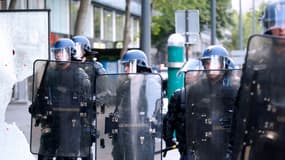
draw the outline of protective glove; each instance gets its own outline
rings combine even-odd
[[[226,150],[225,160],[231,160],[232,158],[232,146],[229,144]]]
[[[95,143],[97,139],[96,130],[96,129],[92,127],[91,130],[91,142],[94,142]]]
[[[31,104],[28,109],[29,113],[33,115],[35,112],[35,108],[33,104]]]

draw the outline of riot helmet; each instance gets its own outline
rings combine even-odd
[[[79,56],[84,56],[86,54],[90,54],[91,52],[91,47],[90,42],[85,36],[77,35],[79,36],[74,36],[72,39],[75,44],[77,52],[78,52],[78,56],[81,55]]]
[[[55,42],[55,43],[52,49],[51,47],[51,58],[52,60],[63,61],[69,61],[75,59],[73,58],[76,54],[76,51],[75,46],[73,41],[67,38],[62,38]]]
[[[122,65],[123,65],[125,73],[126,72],[133,73],[150,72],[152,71],[148,65],[147,58],[144,52],[140,50],[134,49],[132,50],[128,50],[123,56],[121,60]]]
[[[212,45],[210,46],[204,50],[202,57],[200,58],[205,69],[234,69],[235,67],[235,66],[232,59],[230,57],[229,59],[229,54],[227,50],[223,47],[219,45]]]
[[[193,58],[189,59],[187,62],[186,61],[183,65],[179,70],[176,75],[178,77],[185,72],[192,70],[203,70],[204,68],[200,59],[191,59]]]
[[[285,1],[283,0],[279,0],[281,1],[276,1],[269,4],[265,7],[263,15],[261,18],[264,32],[264,34],[272,34],[272,30],[275,29],[280,29],[285,28]]]
[[[179,70],[176,75],[176,77],[181,77],[179,76],[184,75],[184,81],[185,83],[189,82],[193,82],[196,81],[197,77],[198,77],[200,72],[198,71],[202,71],[204,68],[200,59],[196,59],[190,58],[192,59],[188,59],[188,61],[184,63],[182,67]]]

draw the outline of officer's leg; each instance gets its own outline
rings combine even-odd
[[[87,150],[86,149],[84,153],[88,153],[89,152],[88,156],[87,154],[84,154],[84,157],[81,157],[81,160],[93,160],[92,146],[92,144]]]
[[[154,160],[155,144],[154,138],[150,135],[146,135],[145,137],[144,144],[141,145],[142,148],[141,151],[139,151],[141,155],[139,158],[142,160]]]
[[[187,156],[185,155],[181,155],[180,158],[180,160],[188,160]]]
[[[54,136],[53,132],[46,132],[48,133],[44,133],[41,135],[40,142],[40,147],[39,151],[38,160],[53,160],[53,156],[46,156],[49,155],[55,155],[55,150],[57,147],[57,142],[55,138],[57,136]]]
[[[123,155],[123,150],[125,149],[123,149],[125,146],[118,145],[120,144],[116,141],[118,140],[113,140],[113,148],[112,152],[113,160],[122,160],[124,156]]]
[[[250,154],[250,159],[266,160],[271,159],[278,160],[282,159],[283,160],[284,156],[283,158],[280,158],[279,152],[283,152],[283,147],[280,145],[279,145],[277,141],[274,141],[270,139],[261,139],[257,140],[255,145],[253,145]],[[282,148],[281,150],[279,149]]]
[[[91,154],[87,157],[82,157],[81,160],[92,160],[93,158],[92,159],[93,155]]]
[[[38,160],[53,160],[53,157],[44,156],[42,155],[38,155]]]
[[[56,160],[77,160],[77,158],[73,157],[57,157]]]
[[[180,160],[196,160],[198,159],[194,157],[193,154],[189,153],[187,154],[181,154],[180,156]]]

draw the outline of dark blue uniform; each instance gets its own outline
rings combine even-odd
[[[186,88],[176,90],[171,97],[166,116],[164,117],[163,126],[163,138],[168,146],[174,145],[173,138],[173,134],[175,130],[178,147],[181,156],[181,160],[187,159],[188,160],[193,159],[198,157],[203,160],[209,159],[213,159],[213,154],[217,160],[225,158],[227,154],[227,147],[229,140],[229,134],[231,126],[232,113],[239,84],[239,79],[235,79],[226,73],[222,79],[214,84],[212,84],[208,78],[199,78],[195,84],[191,86],[186,86]]]
[[[51,157],[58,155],[57,159],[63,158],[64,159],[73,159],[67,157],[77,157],[79,154],[84,155],[89,155],[89,149],[84,148],[89,148],[90,138],[90,132],[88,132],[89,123],[90,121],[88,113],[87,105],[91,98],[90,94],[91,86],[88,76],[79,65],[70,64],[66,69],[62,70],[62,64],[58,64],[55,66],[48,68],[42,83],[38,91],[36,103],[37,107],[33,114],[42,115],[37,121],[41,128],[42,133],[41,135],[39,153],[39,159],[51,159]]]
[[[173,94],[170,99],[170,101],[168,107],[168,111],[164,118],[163,119],[163,138],[166,142],[166,146],[169,147],[176,144],[173,142],[174,134],[174,130],[176,134],[176,138],[179,143],[178,148],[181,155],[182,156],[186,154],[185,133],[185,93],[184,89],[177,89]]]

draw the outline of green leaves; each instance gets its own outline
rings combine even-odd
[[[166,44],[166,41],[170,34],[175,33],[175,10],[186,10],[195,9],[199,10],[200,20],[200,27],[201,27],[200,31],[202,31],[204,25],[211,25],[211,5],[210,0],[153,0],[153,5],[152,3],[153,9],[159,13],[152,17],[152,43],[155,45],[159,45]],[[217,19],[216,23],[217,33],[218,38],[222,38],[221,32],[226,28],[232,26],[234,23],[232,19],[232,13],[230,8],[231,6],[231,0],[216,0],[216,11]]]

